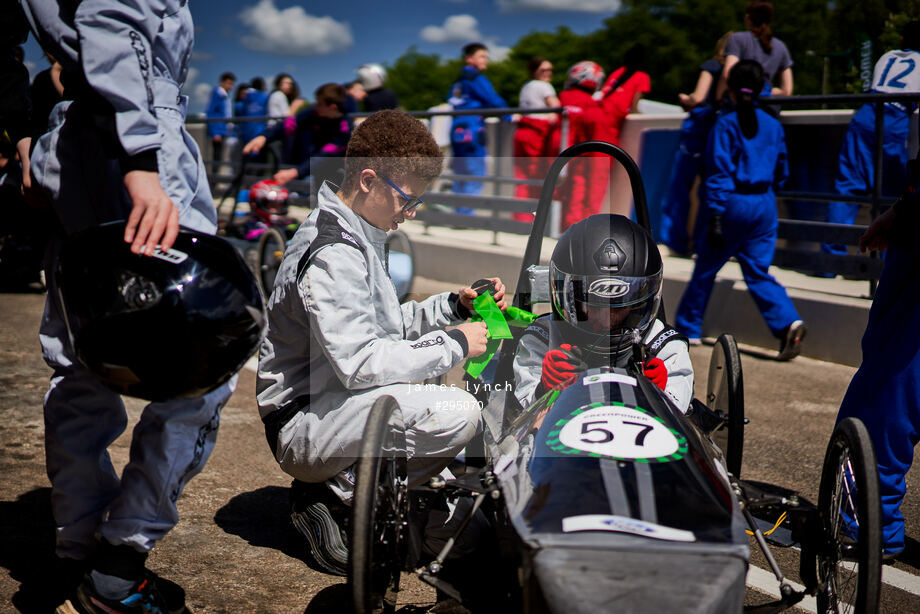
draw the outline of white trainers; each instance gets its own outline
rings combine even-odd
[[[798,356],[801,351],[801,343],[805,336],[807,331],[804,321],[800,320],[796,320],[787,327],[782,333],[780,349],[777,356],[777,360],[782,361],[788,361]]]

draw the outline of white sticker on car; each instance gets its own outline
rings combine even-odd
[[[616,373],[610,372],[612,373],[603,373],[590,375],[583,378],[583,385],[587,386],[588,385],[600,383],[616,383],[637,387],[637,381],[634,377],[623,374]]]
[[[696,541],[695,535],[690,531],[665,526],[622,516],[594,514],[595,515],[582,515],[563,518],[562,523],[563,532],[598,531],[604,531],[626,533],[660,540],[686,542]]]

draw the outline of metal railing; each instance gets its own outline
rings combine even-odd
[[[431,192],[424,197],[427,203],[442,206],[420,211],[417,218],[427,225],[445,225],[460,228],[491,229],[495,241],[499,232],[529,234],[530,223],[508,219],[507,214],[515,212],[533,212],[536,199],[522,199],[499,195],[499,185],[540,185],[543,181],[502,176],[495,173],[484,175],[461,175],[445,173],[440,181],[476,181],[492,186],[492,194],[484,195],[457,194],[441,191]],[[873,159],[874,181],[869,195],[863,196],[846,196],[830,192],[778,191],[776,196],[781,199],[818,202],[847,202],[870,206],[869,219],[875,220],[895,199],[882,194],[882,166],[884,142],[884,103],[917,103],[920,99],[920,93],[884,94],[872,93],[808,96],[773,96],[762,101],[771,105],[802,107],[824,105],[852,105],[870,103],[875,105],[876,111]],[[875,283],[881,273],[882,261],[875,255],[838,255],[786,246],[776,249],[774,265],[806,271],[827,272],[870,281],[870,294],[874,294]],[[855,246],[866,227],[859,225],[845,225],[784,218],[779,222],[778,237],[790,241],[832,243]],[[571,123],[564,107],[546,109],[494,108],[451,110],[409,111],[410,115],[422,119],[463,116],[501,117],[516,114],[557,113],[560,117],[560,149],[564,148]],[[189,118],[188,124],[260,122],[282,119],[275,117],[236,117],[227,119]],[[450,210],[465,207],[487,212],[486,216],[460,215]],[[231,180],[228,175],[214,175],[211,182]],[[308,183],[301,182],[291,187],[308,192]],[[267,169],[269,165],[249,165],[249,169],[255,171]],[[371,113],[354,113],[349,116],[355,118],[366,117]],[[230,161],[233,172],[238,172],[239,166]],[[546,234],[556,235],[551,227]]]
[[[835,104],[849,105],[873,104],[875,108],[875,137],[873,155],[873,182],[870,193],[865,196],[843,195],[831,192],[777,191],[777,198],[822,202],[844,202],[870,206],[869,217],[871,224],[896,198],[883,196],[884,108],[885,103],[901,103],[914,104],[920,101],[920,93],[867,93],[861,94],[817,95],[809,96],[775,96],[769,98],[769,102],[785,106],[800,106]],[[875,252],[865,255],[840,255],[784,248],[775,250],[774,264],[788,268],[810,271],[839,274],[849,278],[869,280],[869,295],[873,297],[884,264]],[[858,225],[845,225],[788,219],[782,219],[779,226],[778,236],[785,239],[833,243],[855,246],[866,227]]]
[[[499,187],[505,185],[542,185],[542,180],[501,176],[496,174],[470,175],[444,173],[439,178],[437,186],[446,182],[461,181],[478,182],[491,187],[491,194],[460,194],[438,190],[422,195],[427,207],[419,210],[415,218],[427,226],[449,226],[457,228],[491,230],[493,243],[498,244],[498,232],[529,235],[531,223],[509,219],[510,213],[532,213],[536,207],[537,199],[521,199],[499,195]],[[554,113],[560,115],[561,151],[569,133],[569,117],[565,107],[538,109],[510,108],[488,108],[465,110],[411,111],[406,112],[420,119],[461,116],[503,117],[517,114],[521,115]],[[245,187],[270,175],[280,167],[276,160],[273,164],[246,162],[247,176],[241,179],[235,176],[241,168],[240,159],[224,161],[205,159],[212,188],[218,184],[236,181]],[[235,117],[223,119],[191,118],[187,120],[189,124],[266,122],[286,118],[265,116],[261,117]],[[550,226],[546,232],[546,236],[557,236],[559,224],[559,204],[554,207]],[[302,194],[309,194],[310,184],[304,181],[288,183],[288,187]],[[483,211],[487,215],[464,215],[455,212],[459,208],[467,208]],[[215,166],[230,167],[230,174],[212,172]],[[371,113],[349,113],[350,118],[368,117]],[[307,204],[298,198],[293,204]]]

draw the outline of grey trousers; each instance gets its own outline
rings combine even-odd
[[[480,426],[480,406],[473,396],[460,388],[434,385],[394,384],[359,392],[350,396],[339,406],[324,413],[307,410],[296,415],[281,430],[278,437],[277,460],[284,471],[300,481],[321,482],[330,480],[330,487],[346,502],[351,501],[354,485],[352,467],[357,460],[364,430],[370,410],[376,400],[385,395],[393,396],[400,406],[405,424],[410,488],[421,484],[447,466],[475,435]]]

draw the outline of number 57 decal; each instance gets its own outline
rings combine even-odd
[[[546,444],[553,452],[647,462],[666,462],[682,458],[687,450],[686,439],[658,418],[639,408],[610,405],[579,408],[563,420],[559,420],[547,434]]]
[[[601,439],[593,440],[583,436],[581,441],[592,444],[605,443],[614,440],[614,433],[608,429],[594,426],[599,424],[608,425],[605,419],[600,421],[586,422],[582,423],[582,435],[586,435],[589,433],[601,433]],[[634,446],[643,446],[647,435],[655,428],[648,424],[623,420],[620,424],[625,425],[632,425],[638,427],[639,429],[635,436]]]

